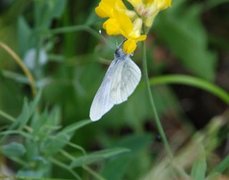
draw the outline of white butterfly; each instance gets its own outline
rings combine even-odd
[[[90,118],[93,122],[98,120],[114,106],[114,105],[119,104],[127,100],[128,98],[133,92],[137,86],[140,81],[141,77],[141,72],[138,66],[131,60],[130,55],[124,53],[120,46],[115,52],[115,57],[108,69],[103,80],[103,81],[94,98],[90,109]]]

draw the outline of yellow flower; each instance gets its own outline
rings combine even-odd
[[[170,5],[171,7],[171,0],[128,0],[132,5],[137,13],[144,19],[144,23],[147,27],[151,27],[155,17],[160,11],[169,7]]]
[[[102,0],[96,8],[95,10],[97,15],[103,18],[110,17],[112,17],[114,13],[115,10],[125,10],[126,8],[122,1],[120,0]]]
[[[103,25],[103,27],[106,31],[108,35],[116,35],[120,34],[127,38],[129,33],[133,30],[134,27],[132,22],[130,18],[124,13],[123,12],[115,11],[114,16],[108,19]]]
[[[112,17],[114,16],[116,10],[117,11],[121,11],[128,15],[131,19],[132,18],[137,14],[133,11],[128,10],[124,4],[122,0],[101,0],[101,1],[97,7],[96,7],[95,11],[98,16],[103,18]]]
[[[146,35],[141,35],[140,37],[136,38],[131,38],[126,40],[123,45],[123,51],[127,54],[132,54],[135,50],[137,46],[137,42],[140,41],[144,41],[146,39]]]
[[[133,53],[137,46],[138,45],[136,45],[138,41],[142,41],[146,39],[146,35],[141,35],[142,24],[142,20],[139,18],[137,18],[133,23],[131,20],[127,15],[122,12],[116,12],[116,15],[112,18],[108,19],[103,25],[103,27],[106,31],[108,35],[117,35],[121,34],[123,36],[127,39],[123,45],[123,49],[125,53],[129,54]]]
[[[143,22],[146,27],[151,27],[155,17],[162,10],[168,8],[171,4],[171,0],[126,0],[134,7],[135,11],[128,10],[122,0],[101,0],[99,4],[95,9],[97,16],[104,18],[109,18],[104,22],[103,27],[106,31],[108,35],[120,35],[125,36],[126,40],[123,45],[123,49],[125,53],[129,54],[133,53],[137,46],[137,42],[146,40],[146,35],[141,34],[142,30],[142,26]]]
[[[142,41],[144,41],[146,39],[146,35],[141,35],[142,24],[142,20],[139,18],[137,18],[133,23],[133,28],[124,35],[125,36],[127,40],[125,41],[123,45],[123,49],[125,53],[129,54],[133,53],[137,46],[137,42]]]
[[[95,10],[98,16],[105,18],[109,18],[104,22],[103,27],[106,31],[108,35],[120,35],[125,36],[126,40],[123,45],[123,49],[125,53],[129,54],[133,53],[137,46],[137,42],[139,41],[143,41],[146,39],[146,35],[141,35],[142,25],[142,19],[140,18],[134,18],[136,15],[127,9],[123,3],[122,0],[101,0],[101,1],[98,6]]]

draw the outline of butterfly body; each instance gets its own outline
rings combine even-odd
[[[98,120],[114,106],[114,105],[119,104],[127,100],[128,98],[133,92],[137,86],[140,81],[141,77],[141,72],[137,65],[131,60],[130,55],[124,53],[121,48],[118,48],[115,52],[115,56],[113,61],[111,63],[106,73],[101,85],[96,94],[93,100],[90,110],[90,118],[93,122]]]

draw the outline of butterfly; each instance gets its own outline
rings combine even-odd
[[[124,53],[121,47],[119,46],[116,50],[114,55],[114,59],[111,63],[98,90],[94,98],[90,108],[90,118],[92,121],[96,121],[102,118],[102,116],[108,112],[113,106],[121,103],[127,100],[130,95],[132,94],[139,83],[141,78],[141,72],[139,68],[133,61],[130,57],[132,55]]]

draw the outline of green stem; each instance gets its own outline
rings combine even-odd
[[[86,25],[75,25],[77,26],[72,26],[60,28],[52,29],[54,30],[49,31],[49,33],[54,34],[70,33],[78,31],[85,31],[89,33],[95,37],[96,38],[103,41],[103,42],[107,43],[107,41],[103,36],[93,29]]]
[[[0,43],[0,47],[6,51],[18,65],[22,70],[24,73],[28,78],[31,88],[33,96],[37,95],[36,94],[36,85],[35,80],[31,72],[30,71],[23,62],[21,58],[8,46],[5,44],[1,42]]]
[[[13,123],[14,121],[15,123],[16,119],[8,114],[4,112],[1,110],[0,111],[0,116]],[[24,128],[29,132],[32,132],[32,128],[30,128],[30,127],[26,125]]]
[[[88,166],[84,165],[81,167],[93,176],[93,179],[101,180],[105,180],[105,179],[92,169]],[[70,160],[73,161],[75,160],[75,157],[74,157],[70,154],[67,152],[63,150],[60,150],[60,153]]]
[[[15,120],[15,118],[9,115],[1,110],[0,111],[0,116],[1,116],[6,119],[12,122],[16,121]]]
[[[147,90],[149,96],[150,104],[152,108],[155,118],[156,125],[160,134],[167,153],[171,159],[173,158],[173,154],[168,142],[167,138],[164,131],[158,115],[154,100],[154,98],[153,98],[150,86],[150,81],[149,81],[147,65],[146,49],[146,45],[147,44],[143,43],[143,68],[144,74]]]
[[[105,179],[92,169],[88,166],[84,165],[83,168],[85,170],[92,175],[95,179],[100,180],[105,180]]]
[[[55,164],[60,167],[66,170],[72,174],[77,180],[81,180],[80,176],[75,172],[74,171],[74,170],[70,168],[70,167],[63,163],[53,158],[51,160],[53,164]]]
[[[0,117],[2,117],[9,121],[13,123],[14,121],[15,123],[16,119],[8,114],[4,112],[1,110],[0,111]],[[0,142],[3,142],[6,137],[8,134],[6,133],[11,133],[12,132],[10,128],[9,130],[8,130],[5,132],[0,133],[0,136],[2,133],[3,137],[1,137]],[[27,127],[26,125],[25,129],[30,130],[30,127]],[[27,133],[23,134],[23,132],[21,132],[21,135],[25,135]]]
[[[167,75],[163,76],[160,76],[150,79],[150,83],[151,85],[170,84],[179,84],[188,85],[202,89],[207,91],[211,93],[219,98],[227,104],[229,104],[229,93],[224,90],[221,88],[205,80],[198,78],[185,75]]]
[[[33,137],[26,133],[22,131],[16,130],[8,130],[6,131],[0,132],[0,136],[4,136],[3,137],[10,135],[21,135],[23,137],[24,135],[25,138],[32,139]]]
[[[88,155],[87,154],[85,150],[80,146],[70,142],[69,142],[66,144],[76,149],[81,151],[84,156]]]

